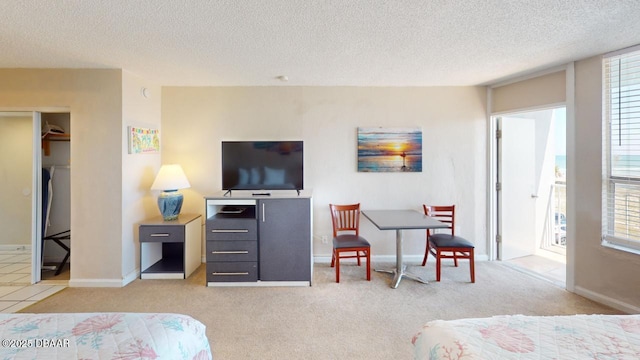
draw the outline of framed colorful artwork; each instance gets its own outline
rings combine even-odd
[[[422,172],[422,130],[419,128],[367,128],[359,127],[357,132],[358,150],[358,172]]]
[[[141,128],[140,127],[128,126],[129,150],[129,154],[152,154],[159,153],[160,147],[159,129]]]

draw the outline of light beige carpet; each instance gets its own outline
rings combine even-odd
[[[425,322],[436,319],[451,319],[509,314],[546,315],[588,314],[593,313],[616,314],[620,312],[568,292],[548,282],[517,271],[498,262],[476,262],[476,284],[469,283],[468,263],[462,262],[459,269],[447,264],[443,269],[442,282],[435,282],[435,271],[432,264],[425,267],[410,267],[413,271],[434,282],[425,285],[405,278],[397,289],[390,289],[390,275],[373,271],[370,283],[365,280],[365,268],[349,264],[342,265],[341,283],[335,283],[335,271],[326,264],[315,264],[313,287],[293,288],[276,287],[266,288],[205,288],[204,265],[187,280],[137,280],[123,288],[69,288],[27,308],[21,312],[171,312],[191,315],[205,324],[214,357],[219,360],[246,359],[412,359],[411,338]],[[392,266],[373,262],[373,268]]]

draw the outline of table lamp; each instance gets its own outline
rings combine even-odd
[[[180,165],[176,164],[170,164],[166,165],[163,165],[157,175],[151,187],[151,190],[162,190],[162,192],[158,198],[158,207],[165,221],[175,220],[177,219],[181,209],[183,201],[183,195],[177,190],[180,189],[189,188],[190,184],[185,175]]]

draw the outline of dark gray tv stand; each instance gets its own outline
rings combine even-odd
[[[312,197],[309,191],[298,192],[293,190],[271,191],[269,195],[255,195],[250,191],[241,191],[235,190],[231,193],[221,192],[215,196],[205,197],[206,217],[206,286],[311,286],[313,270],[312,252]]]

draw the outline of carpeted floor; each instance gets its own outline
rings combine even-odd
[[[458,269],[445,264],[441,283],[436,283],[434,267],[410,267],[412,271],[434,282],[425,285],[405,278],[397,289],[390,289],[390,275],[372,271],[372,281],[366,282],[364,268],[346,263],[342,266],[341,283],[335,283],[335,271],[326,264],[315,264],[313,287],[291,288],[279,287],[261,288],[247,287],[221,288],[205,287],[204,264],[187,280],[137,280],[123,288],[69,288],[27,308],[21,312],[171,312],[191,315],[205,324],[214,357],[219,360],[246,359],[412,359],[411,338],[425,322],[436,319],[451,319],[510,314],[543,315],[592,314],[616,314],[620,312],[568,292],[548,282],[517,271],[498,262],[476,262],[476,284],[469,283],[468,264],[464,261]],[[394,266],[372,263],[373,268]]]

